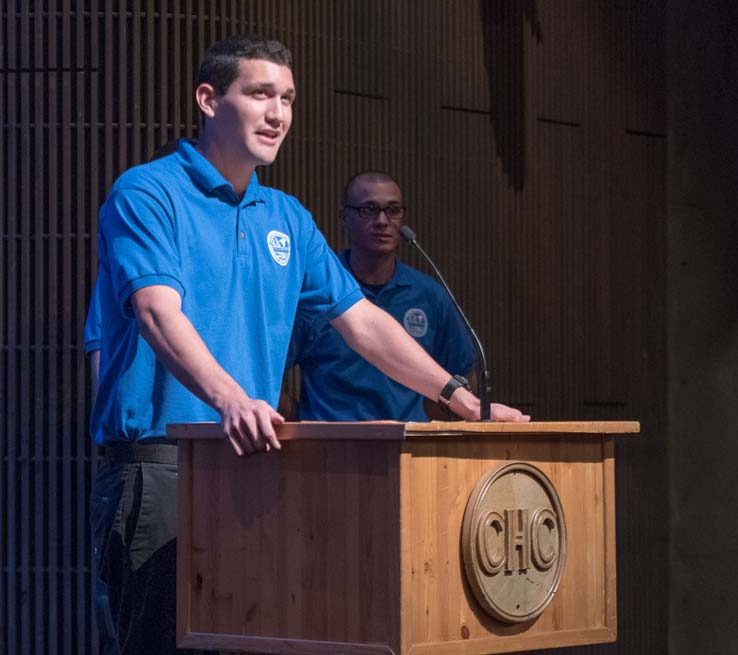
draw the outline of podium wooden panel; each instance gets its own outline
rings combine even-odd
[[[279,427],[282,451],[239,459],[212,424],[169,425],[169,435],[179,439],[178,640],[181,647],[275,654],[318,653],[329,654],[474,655],[614,641],[616,637],[614,435],[639,431],[637,422],[503,424],[370,422],[366,423],[292,423]],[[556,595],[541,616],[523,623],[507,624],[489,616],[478,603],[465,579],[460,538],[466,503],[478,480],[489,470],[510,461],[528,462],[542,471],[556,487],[566,519],[567,551],[565,569]]]

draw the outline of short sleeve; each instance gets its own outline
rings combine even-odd
[[[134,316],[129,301],[131,295],[140,288],[155,285],[165,285],[173,288],[183,297],[185,292],[181,279],[181,263],[176,248],[176,234],[173,212],[149,191],[136,188],[120,188],[112,192],[101,209],[100,222],[100,254],[106,261],[115,298],[124,316]]]
[[[298,306],[298,317],[312,330],[318,330],[327,322],[339,316],[364,297],[357,283],[329,247],[323,236],[311,220],[312,227],[307,244],[307,261]]]

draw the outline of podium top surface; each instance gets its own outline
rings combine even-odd
[[[635,421],[577,421],[520,423],[444,421],[418,422],[375,421],[359,422],[287,422],[275,428],[279,440],[314,439],[342,439],[409,440],[415,438],[444,437],[477,437],[498,435],[502,437],[513,435],[531,437],[580,436],[584,438],[609,434],[632,434],[640,432],[640,424]],[[218,422],[168,424],[167,437],[175,439],[222,439],[224,435]]]

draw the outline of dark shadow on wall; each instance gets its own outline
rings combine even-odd
[[[535,0],[480,0],[480,14],[482,29],[485,67],[489,81],[491,119],[495,135],[496,153],[502,162],[504,171],[514,189],[520,191],[524,188],[526,168],[525,149],[525,90],[523,29],[526,23],[530,24],[531,32],[539,43],[542,38]]]

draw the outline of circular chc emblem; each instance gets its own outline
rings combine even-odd
[[[406,330],[412,337],[422,337],[426,335],[428,328],[428,322],[426,314],[422,309],[416,308],[410,308],[404,315],[403,323]]]
[[[552,600],[558,588],[566,559],[566,526],[562,507],[556,490],[546,475],[533,465],[514,461],[489,471],[479,481],[469,497],[462,524],[462,553],[466,576],[476,598],[488,614],[507,623],[528,621],[540,615]]]
[[[267,236],[267,242],[270,253],[273,259],[281,266],[286,266],[290,258],[290,241],[289,236],[281,232],[272,229]]]

